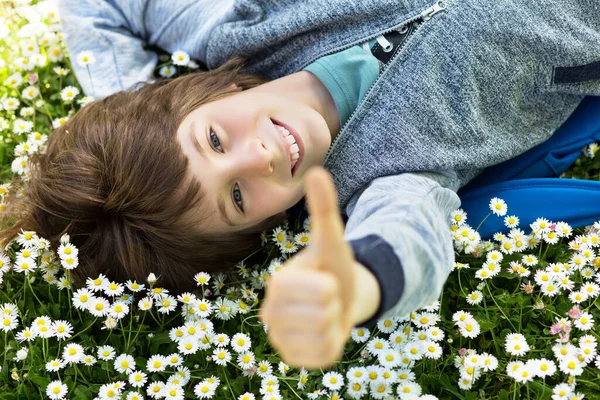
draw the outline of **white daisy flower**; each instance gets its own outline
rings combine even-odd
[[[72,336],[73,328],[70,322],[63,320],[59,320],[51,322],[51,329],[54,333],[55,337],[61,340],[67,339]]]
[[[337,391],[342,389],[344,385],[344,377],[340,373],[334,372],[329,372],[323,375],[322,382],[323,386],[333,391]]]
[[[62,358],[65,362],[70,363],[79,363],[82,359],[84,355],[84,351],[82,346],[78,344],[74,343],[69,343],[63,348]]]
[[[21,95],[24,99],[31,100],[32,100],[38,96],[39,96],[40,92],[38,87],[34,86],[28,86],[22,90]]]
[[[52,127],[55,129],[58,128],[66,123],[69,119],[69,117],[60,117],[55,119],[54,119],[52,123]]]
[[[46,388],[46,394],[49,398],[53,400],[57,400],[64,399],[68,393],[68,389],[67,385],[62,383],[59,379],[54,381],[50,382]]]
[[[72,102],[75,97],[80,93],[79,89],[73,86],[67,86],[60,92],[60,96],[63,101],[67,103],[68,103]]]
[[[506,214],[507,210],[507,206],[504,200],[495,197],[491,199],[489,206],[491,211],[495,214],[499,216],[503,216]]]
[[[130,374],[134,370],[136,366],[133,356],[126,354],[120,354],[114,361],[114,368],[120,373]]]
[[[153,355],[148,359],[147,363],[146,368],[148,372],[163,372],[166,368],[168,365],[168,361],[165,356],[159,355]]]
[[[243,333],[236,333],[232,338],[230,344],[232,348],[235,352],[240,353],[245,352],[249,350],[251,346],[251,340],[249,336]]]
[[[188,62],[190,61],[190,57],[189,54],[184,51],[179,50],[172,53],[171,58],[173,64],[180,66],[187,66]]]
[[[480,290],[475,290],[468,295],[466,299],[468,303],[472,305],[476,305],[480,303],[483,299],[483,294]]]
[[[353,328],[351,332],[351,338],[357,343],[365,343],[370,337],[370,333],[369,329],[365,328]]]
[[[454,224],[460,226],[464,224],[466,222],[467,218],[467,214],[464,210],[460,209],[453,211],[450,216],[450,220],[451,224]]]
[[[170,78],[177,73],[177,69],[175,66],[169,65],[164,65],[166,66],[162,66],[159,70],[159,75],[164,78]]]
[[[210,280],[211,277],[210,274],[209,274],[205,272],[199,272],[201,273],[197,273],[194,277],[194,281],[195,280],[198,286],[205,285],[207,285]]]
[[[239,354],[237,358],[237,362],[240,367],[244,369],[249,369],[253,367],[255,363],[255,357],[253,352],[250,351]]]
[[[213,351],[213,353],[211,357],[214,362],[218,365],[225,366],[230,360],[231,362],[232,356],[231,354],[227,349],[217,348]]]
[[[563,373],[568,374],[574,376],[578,376],[582,374],[584,365],[577,357],[573,356],[568,356],[559,361],[559,368]]]
[[[89,304],[87,310],[94,316],[99,318],[107,316],[110,312],[110,305],[109,301],[102,297],[94,297],[89,300]]]
[[[128,380],[131,385],[132,386],[136,388],[140,388],[144,386],[145,385],[147,380],[147,376],[144,372],[137,370],[134,371],[129,373]]]
[[[574,320],[574,324],[579,330],[586,331],[591,330],[594,326],[594,319],[592,314],[585,312],[581,312],[581,314],[579,318]]]
[[[471,319],[464,322],[457,323],[457,326],[461,335],[467,338],[474,338],[478,336],[480,332],[480,325],[475,319]]]
[[[82,51],[76,55],[76,60],[77,64],[81,67],[86,67],[86,66],[94,64],[96,62],[96,58],[93,52],[89,51]]]

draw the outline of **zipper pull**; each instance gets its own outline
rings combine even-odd
[[[424,21],[428,21],[434,15],[446,9],[444,2],[440,0],[436,2],[433,6],[423,11],[420,15],[423,20]]]

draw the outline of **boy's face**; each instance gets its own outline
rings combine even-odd
[[[303,183],[304,174],[312,165],[321,165],[332,140],[331,133],[323,116],[303,100],[271,90],[268,84],[237,93],[229,97],[202,105],[186,116],[177,131],[177,138],[190,162],[190,171],[207,194],[198,214],[207,217],[205,227],[208,232],[221,233],[237,231],[250,227],[272,216],[283,212],[295,205],[305,194]],[[293,176],[290,167],[291,163],[285,139],[272,120],[290,126],[300,137],[300,159]],[[223,200],[225,213],[231,220],[233,227],[222,220],[218,205],[218,198]],[[204,157],[198,151],[193,139],[197,140]]]

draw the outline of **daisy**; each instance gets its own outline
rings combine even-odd
[[[174,66],[170,65],[165,65],[160,68],[159,73],[160,76],[166,78],[170,78],[176,74],[178,69]]]
[[[544,379],[548,376],[554,375],[557,369],[556,365],[553,361],[543,358],[535,361],[534,368],[535,375],[543,379]]]
[[[498,359],[494,356],[490,354],[486,353],[482,353],[484,354],[481,354],[480,364],[483,369],[484,372],[493,371],[498,367]]]
[[[511,216],[506,216],[504,219],[504,223],[506,227],[511,228],[516,228],[519,224],[520,221],[518,217],[513,215],[509,215]]]
[[[187,336],[178,341],[178,350],[183,354],[187,355],[194,354],[198,351],[199,347],[199,339],[193,336]],[[217,348],[214,353],[218,352]]]
[[[18,119],[14,121],[13,126],[13,132],[17,134],[27,133],[31,132],[31,131],[33,127],[33,122],[20,119]]]
[[[580,291],[587,294],[589,298],[593,298],[597,296],[600,292],[600,286],[594,283],[586,283],[581,286]]]
[[[130,372],[128,378],[129,383],[134,387],[139,388],[144,386],[147,380],[147,376],[144,372],[137,370],[136,371]]]
[[[334,372],[329,372],[323,375],[322,381],[322,385],[329,389],[333,391],[337,391],[342,389],[344,385],[344,377],[340,373]]]
[[[173,64],[180,66],[186,66],[190,60],[190,56],[185,52],[180,50],[176,50],[178,51],[173,52],[171,56],[171,61],[172,59]]]
[[[576,356],[569,356],[559,361],[559,368],[563,373],[568,374],[574,376],[580,376],[583,372],[583,365]]]
[[[163,295],[162,299],[158,300],[157,301],[157,305],[160,304],[158,308],[158,312],[165,314],[168,314],[173,311],[177,308],[177,302],[176,298],[170,295]]]
[[[579,304],[587,300],[588,296],[586,292],[578,291],[572,291],[569,295],[569,300],[575,304]]]
[[[35,86],[29,86],[22,90],[21,96],[25,99],[30,100],[32,100],[37,97],[40,93],[39,89]]]
[[[63,350],[63,355],[62,357],[65,362],[72,363],[79,363],[83,357],[84,353],[83,347],[81,345],[74,343],[68,343]]]
[[[112,346],[108,345],[104,345],[104,346],[99,347],[97,352],[98,358],[102,359],[100,360],[108,361],[112,360],[115,356],[115,350]]]
[[[565,383],[560,383],[562,384],[559,384],[553,388],[553,393],[552,400],[561,400],[569,398],[567,397],[573,394],[573,389],[569,384]]]
[[[108,296],[112,297],[119,296],[123,293],[124,289],[124,287],[121,283],[117,283],[111,281],[106,283],[103,289],[105,294]]]
[[[199,383],[194,387],[194,393],[198,398],[203,399],[209,399],[214,397],[216,389],[213,385],[208,382],[204,381],[203,381]]]
[[[248,369],[254,366],[255,362],[255,358],[254,354],[250,351],[242,353],[237,356],[237,362],[240,367],[244,369]]]
[[[213,351],[213,353],[211,357],[214,362],[218,365],[225,366],[232,358],[231,353],[226,349],[220,349],[218,348]]]
[[[166,383],[162,390],[162,397],[168,400],[183,400],[184,398],[184,389],[179,385],[178,385],[171,383]]]
[[[505,342],[505,350],[511,355],[518,356],[522,356],[526,354],[530,349],[530,348],[525,339],[522,335],[507,335]]]
[[[423,347],[425,351],[424,350],[424,355],[426,358],[435,359],[439,359],[442,355],[442,350],[441,346],[437,343],[433,341],[428,341]]]
[[[534,266],[538,264],[538,260],[536,256],[532,255],[523,255],[522,260],[523,264],[524,264],[528,266]]]
[[[249,336],[243,333],[236,333],[232,338],[230,343],[232,348],[235,352],[240,353],[245,352],[249,350],[251,346],[251,340]]]
[[[592,329],[594,325],[594,320],[592,314],[590,314],[586,312],[581,312],[580,318],[576,319],[574,322],[575,328],[576,326],[579,330],[586,331]]]
[[[553,297],[559,293],[560,293],[560,289],[558,285],[552,280],[553,281],[541,283],[541,292],[545,295],[552,297]]]
[[[76,60],[77,64],[81,67],[85,67],[93,64],[97,61],[96,60],[94,53],[90,51],[82,51],[76,55]]]
[[[422,392],[421,386],[415,382],[404,382],[400,383],[396,389],[396,392],[401,399],[407,399],[411,396],[420,396]]]
[[[445,335],[443,331],[439,328],[434,326],[427,329],[427,334],[429,339],[435,341],[440,341],[444,339]]]
[[[387,340],[376,337],[375,337],[369,341],[366,346],[366,350],[373,356],[376,357],[382,350],[387,349],[391,347],[388,341],[385,341]]]
[[[468,303],[472,305],[476,305],[480,303],[483,299],[483,294],[480,290],[475,290],[468,295],[466,299]]]
[[[84,355],[84,357],[82,359],[82,363],[87,366],[91,366],[95,364],[96,364],[97,361],[96,358],[90,355]]]
[[[46,388],[46,394],[50,399],[55,400],[64,399],[68,392],[67,384],[63,384],[59,379],[54,381],[50,382]]]
[[[114,368],[120,373],[130,374],[134,369],[136,365],[134,359],[131,355],[125,354],[120,354],[114,361]]]
[[[88,289],[94,292],[102,291],[108,283],[107,279],[103,274],[99,274],[99,275],[96,279],[88,278],[87,277],[86,284],[88,288]]]
[[[459,210],[456,210],[451,213],[450,220],[451,224],[455,224],[459,226],[463,225],[466,221],[467,217],[467,213],[463,210],[461,209],[457,209]]]
[[[78,89],[76,87],[72,86],[67,86],[60,92],[60,96],[63,101],[67,103],[68,103],[72,102],[75,97],[80,93]]]
[[[110,311],[110,303],[105,298],[101,297],[94,297],[89,301],[89,305],[87,309],[93,316],[98,318],[103,317],[108,315]]]
[[[467,321],[458,323],[458,328],[461,335],[467,338],[474,338],[478,336],[480,332],[480,326],[478,322],[474,319]]]
[[[66,364],[63,360],[59,358],[60,359],[55,359],[47,362],[45,365],[46,370],[49,372],[56,372],[61,370]]]
[[[588,344],[580,343],[579,350],[580,348],[580,355],[583,356],[585,362],[588,363],[592,362],[595,358],[597,353],[595,344]]]
[[[488,252],[486,255],[486,261],[491,262],[497,263],[498,264],[502,261],[504,256],[503,256],[501,252],[496,250],[495,250]]]
[[[521,368],[518,372],[513,375],[513,379],[518,382],[521,383],[526,383],[532,381],[535,376],[535,372],[533,370],[531,366],[525,365],[525,366]]]
[[[168,361],[165,356],[159,355],[153,355],[148,359],[147,363],[146,368],[148,372],[161,372],[165,370],[165,369],[168,365]]]
[[[30,342],[38,336],[37,333],[30,328],[26,328],[16,334],[16,340],[22,343],[26,341]]]
[[[198,286],[205,285],[209,282],[211,277],[210,274],[209,274],[205,272],[199,272],[194,276],[194,280],[195,280]]]
[[[286,231],[280,227],[278,227],[273,230],[272,237],[272,239],[275,243],[280,245],[287,241],[288,239],[288,235]]]
[[[525,368],[525,364],[521,361],[513,361],[508,363],[506,369],[508,377],[509,376],[514,379],[521,371],[521,370]]]
[[[365,328],[353,328],[351,332],[351,338],[357,343],[364,343],[369,340],[370,334],[370,333],[369,329]]]
[[[163,382],[159,381],[154,381],[156,382],[151,382],[146,389],[146,393],[151,397],[155,399],[157,399],[163,397],[162,394],[162,390],[165,384]]]
[[[506,214],[507,210],[507,206],[504,200],[495,197],[491,199],[489,206],[492,212],[497,215],[499,216],[503,216]]]
[[[101,386],[99,390],[98,396],[104,400],[107,399],[121,399],[121,389],[115,386],[114,384],[109,383]]]
[[[54,332],[54,336],[59,339],[64,340],[72,336],[71,334],[73,331],[73,327],[70,322],[62,320],[58,320],[51,323],[51,330]]]

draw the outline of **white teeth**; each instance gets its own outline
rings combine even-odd
[[[295,142],[295,141],[294,137],[290,134],[288,134],[288,137],[287,135],[286,139],[289,145],[293,145]]]
[[[291,145],[290,148],[292,154],[295,153],[297,154],[299,151],[299,146],[295,143]]]

